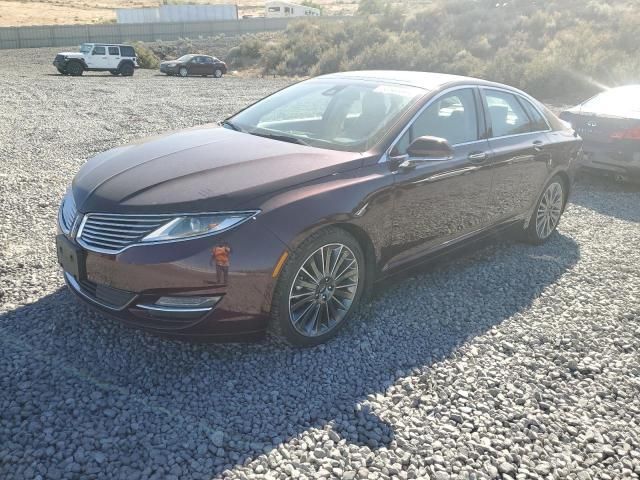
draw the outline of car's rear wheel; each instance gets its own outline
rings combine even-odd
[[[66,70],[69,75],[74,76],[80,76],[84,73],[84,68],[80,62],[74,61],[73,62],[69,62],[66,67]]]
[[[124,63],[119,69],[120,74],[123,76],[133,76],[134,72],[134,66],[130,63]]]
[[[120,74],[120,71],[118,70],[109,70],[110,74],[116,76]]]
[[[214,70],[214,77],[217,78],[221,78],[223,75],[223,73],[221,69],[218,68]]]
[[[364,289],[365,270],[366,266],[363,251],[355,238],[347,232],[337,228],[327,228],[313,235],[303,242],[289,257],[281,273],[274,295],[270,328],[271,332],[291,345],[300,346],[309,346],[321,343],[332,337],[343,327],[349,316],[359,303]]]
[[[564,211],[567,196],[566,185],[562,178],[556,175],[549,182],[545,187],[537,203],[525,233],[525,240],[534,244],[542,244],[549,238],[556,229],[559,223],[561,216]]]
[[[179,75],[182,77],[187,77],[188,75],[188,69],[185,67],[181,67],[179,70]]]

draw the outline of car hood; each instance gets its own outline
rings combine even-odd
[[[68,57],[79,58],[83,58],[83,54],[79,52],[61,52],[56,55],[62,55]]]
[[[94,157],[83,166],[73,181],[73,194],[79,212],[146,213],[181,213],[259,208],[250,201],[258,197],[338,172],[360,167],[363,158],[359,153],[343,152],[314,148],[255,136],[212,125],[207,125],[160,136],[110,150]]]

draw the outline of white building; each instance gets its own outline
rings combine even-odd
[[[265,7],[265,16],[269,18],[287,17],[321,16],[321,11],[317,8],[310,7],[285,1],[279,1],[275,0],[266,2]]]

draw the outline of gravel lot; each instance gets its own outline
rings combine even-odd
[[[530,247],[499,239],[478,252],[386,286],[334,342],[310,350],[294,350],[266,341],[258,344],[197,346],[168,341],[131,330],[86,310],[65,291],[52,246],[58,201],[84,159],[102,150],[150,134],[216,120],[287,83],[276,79],[177,79],[140,71],[129,80],[96,73],[79,78],[58,77],[50,64],[56,49],[0,51],[3,74],[0,78],[0,375],[0,479],[165,478],[402,478],[607,479],[640,478],[640,189],[591,180],[579,184],[558,232],[546,246]]]

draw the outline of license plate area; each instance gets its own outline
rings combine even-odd
[[[58,261],[64,271],[75,277],[78,281],[86,278],[86,260],[84,251],[79,247],[74,244],[62,234],[61,234],[56,236],[56,246]]]

